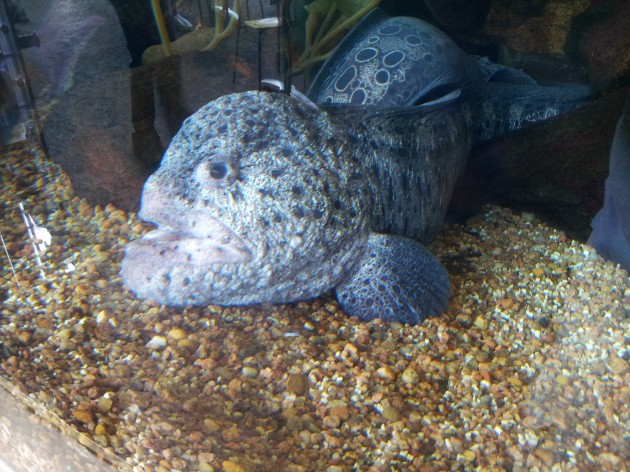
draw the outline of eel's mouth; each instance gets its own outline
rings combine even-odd
[[[148,233],[141,239],[130,243],[127,248],[127,254],[135,253],[135,257],[158,259],[166,265],[175,264],[186,264],[200,266],[215,264],[236,264],[249,262],[252,257],[252,252],[245,242],[231,230],[216,220],[212,220],[211,230],[200,233],[187,230],[179,230],[161,225],[155,230]]]

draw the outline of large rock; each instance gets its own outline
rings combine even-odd
[[[45,123],[44,134],[51,158],[60,163],[70,178],[77,193],[93,203],[113,203],[124,210],[135,210],[139,207],[140,195],[145,179],[158,165],[164,150],[184,119],[213,98],[232,92],[255,88],[256,81],[253,75],[240,76],[236,84],[232,84],[232,71],[226,64],[231,64],[231,56],[223,49],[210,53],[193,53],[186,56],[168,59],[154,66],[124,70],[78,84],[61,97]]]
[[[45,118],[43,131],[50,157],[61,165],[70,178],[76,192],[94,204],[113,203],[126,211],[139,208],[140,195],[145,179],[157,166],[164,150],[184,119],[206,103],[219,96],[256,87],[256,33],[244,30],[240,37],[239,58],[235,57],[235,35],[212,52],[195,52],[166,59],[151,65],[129,69],[130,57],[126,39],[114,9],[104,0],[87,0],[83,1],[59,0],[52,8],[47,1],[34,0],[29,9],[29,15],[38,30],[42,43],[42,48],[25,51],[25,58],[38,102]]]
[[[630,85],[630,2],[622,0],[604,0],[597,2],[584,13],[580,23],[585,24],[585,30],[579,37],[579,56],[582,62],[586,64],[588,70],[590,82],[598,88],[608,88],[622,84]]]
[[[590,5],[593,0],[561,0],[534,2],[527,0],[495,0],[488,16],[482,33],[495,39],[510,48],[522,52],[546,54],[562,54],[571,29],[572,22],[574,18],[585,11]]]

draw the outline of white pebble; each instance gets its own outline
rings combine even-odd
[[[152,349],[162,349],[166,346],[167,342],[166,337],[157,335],[152,338],[146,345],[147,348]]]

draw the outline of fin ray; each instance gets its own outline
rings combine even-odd
[[[399,236],[373,233],[369,236],[367,250],[355,271],[335,288],[338,299],[347,315],[356,316],[365,321],[377,318],[416,325],[429,317],[439,315],[445,311],[450,293],[450,283],[448,275],[437,259],[426,248],[416,241]]]

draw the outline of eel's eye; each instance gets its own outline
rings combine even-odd
[[[214,160],[206,160],[199,164],[194,170],[194,179],[207,191],[212,191],[225,188],[233,184],[238,176],[238,163],[224,158],[218,158]]]
[[[219,180],[223,179],[228,175],[229,171],[228,164],[221,162],[212,164],[209,170],[210,176],[214,179]]]

